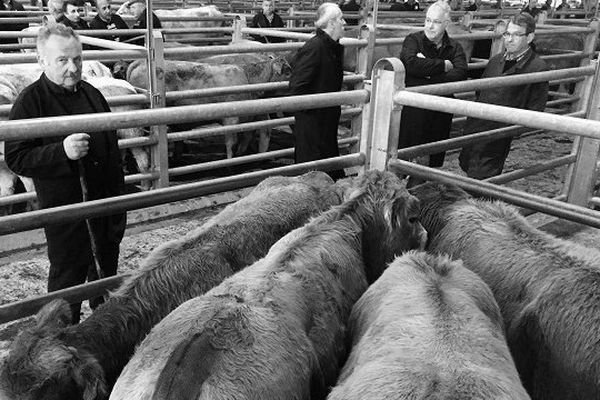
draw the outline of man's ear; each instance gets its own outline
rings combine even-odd
[[[534,39],[535,35],[535,34],[536,33],[532,32],[527,35],[527,43],[530,44],[531,44]]]

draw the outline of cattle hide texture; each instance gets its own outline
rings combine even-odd
[[[352,305],[366,289],[368,284],[376,279],[394,255],[424,245],[426,234],[415,216],[419,213],[417,200],[409,195],[398,178],[388,172],[370,171],[355,180],[348,200],[285,236],[272,247],[266,257],[226,280],[205,295],[184,303],[159,323],[142,343],[116,383],[110,400],[173,399],[255,399],[268,400],[317,399],[324,398],[328,386],[333,384],[346,355],[345,327]]]
[[[260,182],[248,196],[229,206],[200,227],[182,238],[166,243],[153,251],[143,262],[138,272],[125,280],[119,289],[87,319],[78,325],[67,327],[56,322],[56,318],[47,317],[35,327],[22,332],[13,343],[0,373],[0,399],[39,400],[54,399],[57,392],[61,400],[83,399],[80,393],[94,390],[99,394],[85,399],[104,399],[134,350],[155,324],[184,301],[201,295],[235,272],[263,257],[275,242],[289,231],[302,225],[311,217],[340,202],[341,197],[331,179],[323,172],[311,172],[298,177],[273,177]],[[39,315],[57,315],[57,309],[65,306],[65,301],[48,304]],[[47,357],[59,353],[61,357]]]
[[[349,321],[352,339],[352,351],[328,400],[458,399],[464,400],[487,399],[523,400],[530,399],[522,386],[504,336],[504,327],[498,306],[488,286],[474,273],[463,267],[462,262],[452,260],[446,256],[435,256],[421,252],[409,252],[395,260],[382,275],[362,296],[354,306]]]
[[[438,253],[444,253],[463,260],[465,266],[480,276],[491,288],[500,307],[506,327],[509,346],[524,385],[533,400],[600,399],[600,343],[597,336],[600,328],[600,251],[556,238],[533,227],[512,207],[503,203],[469,199],[467,194],[458,188],[440,184],[428,183],[410,189],[422,202],[422,221],[430,236],[429,250]]]

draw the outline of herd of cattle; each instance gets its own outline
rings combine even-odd
[[[178,399],[486,399],[600,399],[600,252],[557,238],[533,228],[511,205],[472,198],[458,187],[426,182],[409,190],[393,172],[369,171],[334,183],[324,172],[313,172],[297,177],[275,177],[264,180],[246,197],[229,206],[195,230],[154,250],[109,299],[79,325],[69,325],[70,311],[66,301],[54,300],[37,313],[35,325],[18,334],[0,370],[0,400]]]

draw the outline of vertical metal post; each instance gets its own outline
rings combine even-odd
[[[582,137],[578,141],[577,158],[572,168],[571,174],[568,180],[567,202],[587,207],[598,174],[597,167],[598,157],[600,150],[600,140]],[[594,65],[596,70],[591,87],[589,102],[587,106],[586,119],[600,120],[600,70],[598,61],[591,61],[592,65]]]
[[[405,70],[403,64],[397,58],[385,58],[376,62],[372,74],[372,87],[371,96],[368,108],[369,117],[367,122],[363,126],[363,136],[361,136],[361,150],[366,156],[365,169],[372,169],[385,170],[389,160],[396,157],[397,153],[401,107],[395,105],[393,99],[394,93],[404,87]],[[390,66],[392,70],[385,70],[385,66]]]
[[[153,63],[148,62],[148,69],[150,77],[149,83],[150,95],[150,108],[161,108],[166,106],[165,85],[165,80],[164,73],[165,69],[164,54],[164,44],[162,34],[159,30],[152,32],[152,38],[150,46],[149,57]],[[161,188],[169,186],[167,129],[166,125],[151,126],[151,136],[157,140],[157,144],[151,147],[151,169],[159,173],[158,181],[153,183],[154,188]]]
[[[373,59],[376,35],[373,26],[369,25],[362,25],[359,34],[359,39],[367,39],[368,42],[366,47],[359,47],[357,50],[357,55],[356,68],[355,72],[358,74],[364,74],[365,78],[370,77],[373,63]]]
[[[293,19],[288,19],[286,22],[286,27],[289,28],[294,28],[295,26],[295,20]],[[289,7],[288,11],[288,15],[289,17],[293,17],[294,15],[294,7],[293,5]]]

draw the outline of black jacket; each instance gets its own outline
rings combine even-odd
[[[105,30],[122,29],[129,29],[128,25],[127,25],[119,15],[115,14],[112,15],[110,21],[105,21],[97,14],[94,18],[89,25],[91,29]],[[120,36],[116,35],[111,37],[112,40],[118,41],[122,40]],[[122,38],[126,40],[126,37]]]
[[[2,23],[2,17],[0,17],[0,31],[20,31],[28,27],[30,25],[27,23],[18,24],[8,23]],[[0,0],[0,11],[25,11],[23,6],[19,2],[15,0],[10,0],[8,8],[5,6],[4,2]],[[0,44],[14,44],[18,43],[18,38],[0,38]],[[9,17],[13,19],[13,16]]]
[[[360,5],[355,1],[357,0],[351,0],[347,3],[345,3],[340,6],[341,11],[346,12],[350,12],[355,13],[359,11],[360,11]],[[354,25],[358,25],[359,18],[345,18],[346,21],[348,25],[352,26]]]
[[[439,49],[426,37],[424,31],[408,34],[405,40],[401,51],[400,58],[404,65],[406,70],[406,78],[405,82],[407,87],[463,80],[467,78],[467,64],[466,57],[461,45],[456,41],[452,39],[445,32],[442,41],[442,45]],[[454,67],[451,71],[444,72],[445,60],[451,61]]]
[[[280,16],[276,13],[273,14],[273,16],[271,23],[262,12],[258,12],[253,18],[251,26],[255,28],[284,28],[284,23]],[[284,42],[286,39],[277,37],[256,35],[251,35],[253,39],[263,43],[277,43]]]
[[[49,137],[5,142],[5,160],[10,169],[17,174],[33,178],[40,206],[44,208],[82,202],[78,163],[69,159],[66,155],[62,142],[66,136]],[[23,90],[14,103],[9,116],[10,120],[88,113],[106,112],[110,111],[105,99],[99,91],[85,81],[81,81],[77,93],[69,92],[52,82],[43,73],[41,78]],[[104,198],[122,194],[124,190],[124,179],[115,131],[90,132],[90,153],[81,159],[84,165],[90,200]],[[46,233],[51,263],[73,264],[82,263],[89,259],[89,253],[78,248],[83,238],[87,238],[85,222],[78,222],[46,227]],[[125,214],[93,219],[96,235],[103,241],[119,243],[123,235],[125,224]]]

